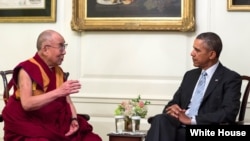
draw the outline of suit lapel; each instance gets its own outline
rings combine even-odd
[[[187,107],[189,104],[193,94],[193,92],[195,88],[196,84],[198,80],[202,70],[199,68],[195,70],[194,73],[189,73],[192,75],[188,78],[192,78],[187,81],[188,82],[188,86],[189,86],[187,90],[186,91],[186,95],[187,93],[185,100],[184,107]]]
[[[203,101],[210,95],[220,81],[223,74],[223,67],[220,63],[218,67],[219,68],[217,68],[212,77],[207,88],[204,96]]]

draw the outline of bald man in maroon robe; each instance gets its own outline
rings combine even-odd
[[[37,52],[33,57],[18,64],[14,69],[13,77],[11,83],[12,82],[14,89],[13,95],[9,99],[6,106],[4,108],[2,113],[4,121],[4,140],[7,141],[101,141],[102,139],[96,134],[92,132],[93,128],[84,118],[78,116],[75,108],[69,96],[79,92],[81,85],[78,80],[65,80],[64,73],[60,66],[66,53],[65,49],[66,45],[64,38],[58,32],[51,30],[44,30],[39,36],[37,40]]]

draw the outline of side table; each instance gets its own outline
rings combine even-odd
[[[144,141],[144,140],[146,136],[146,132],[144,131],[140,131],[133,133],[134,132],[130,132],[114,133],[114,132],[106,134],[109,136],[109,141]]]

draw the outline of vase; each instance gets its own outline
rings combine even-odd
[[[139,119],[137,115],[136,117],[132,117],[132,118],[127,117],[126,116],[125,121],[124,125],[125,123],[124,130],[129,132],[134,131],[132,132],[140,130],[140,116]],[[134,125],[134,130],[133,128]]]
[[[124,116],[122,115],[118,115],[116,116],[115,117],[115,123],[116,133],[122,133],[124,129],[124,123],[125,125],[124,120]]]

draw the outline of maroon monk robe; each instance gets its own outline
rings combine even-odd
[[[101,141],[102,139],[97,135],[92,132],[92,127],[83,117],[78,117],[79,127],[78,132],[68,137],[65,136],[65,133],[68,132],[70,125],[72,116],[69,104],[66,101],[66,97],[59,98],[52,102],[46,105],[38,110],[32,111],[24,111],[21,104],[17,90],[17,87],[14,87],[14,94],[10,98],[7,104],[4,108],[2,113],[4,120],[4,140],[7,141]],[[18,82],[17,77],[19,70],[22,68],[28,73],[32,80],[36,85],[34,91],[38,91],[42,94],[48,92],[57,88],[57,81],[64,78],[56,78],[59,76],[64,77],[57,74],[63,73],[60,67],[58,67],[53,71],[44,63],[40,57],[36,54],[33,58],[38,64],[36,64],[30,60],[26,60],[15,67],[13,77],[13,83],[15,84]],[[49,84],[45,86],[45,80],[47,81],[42,73],[45,73],[48,79]]]

